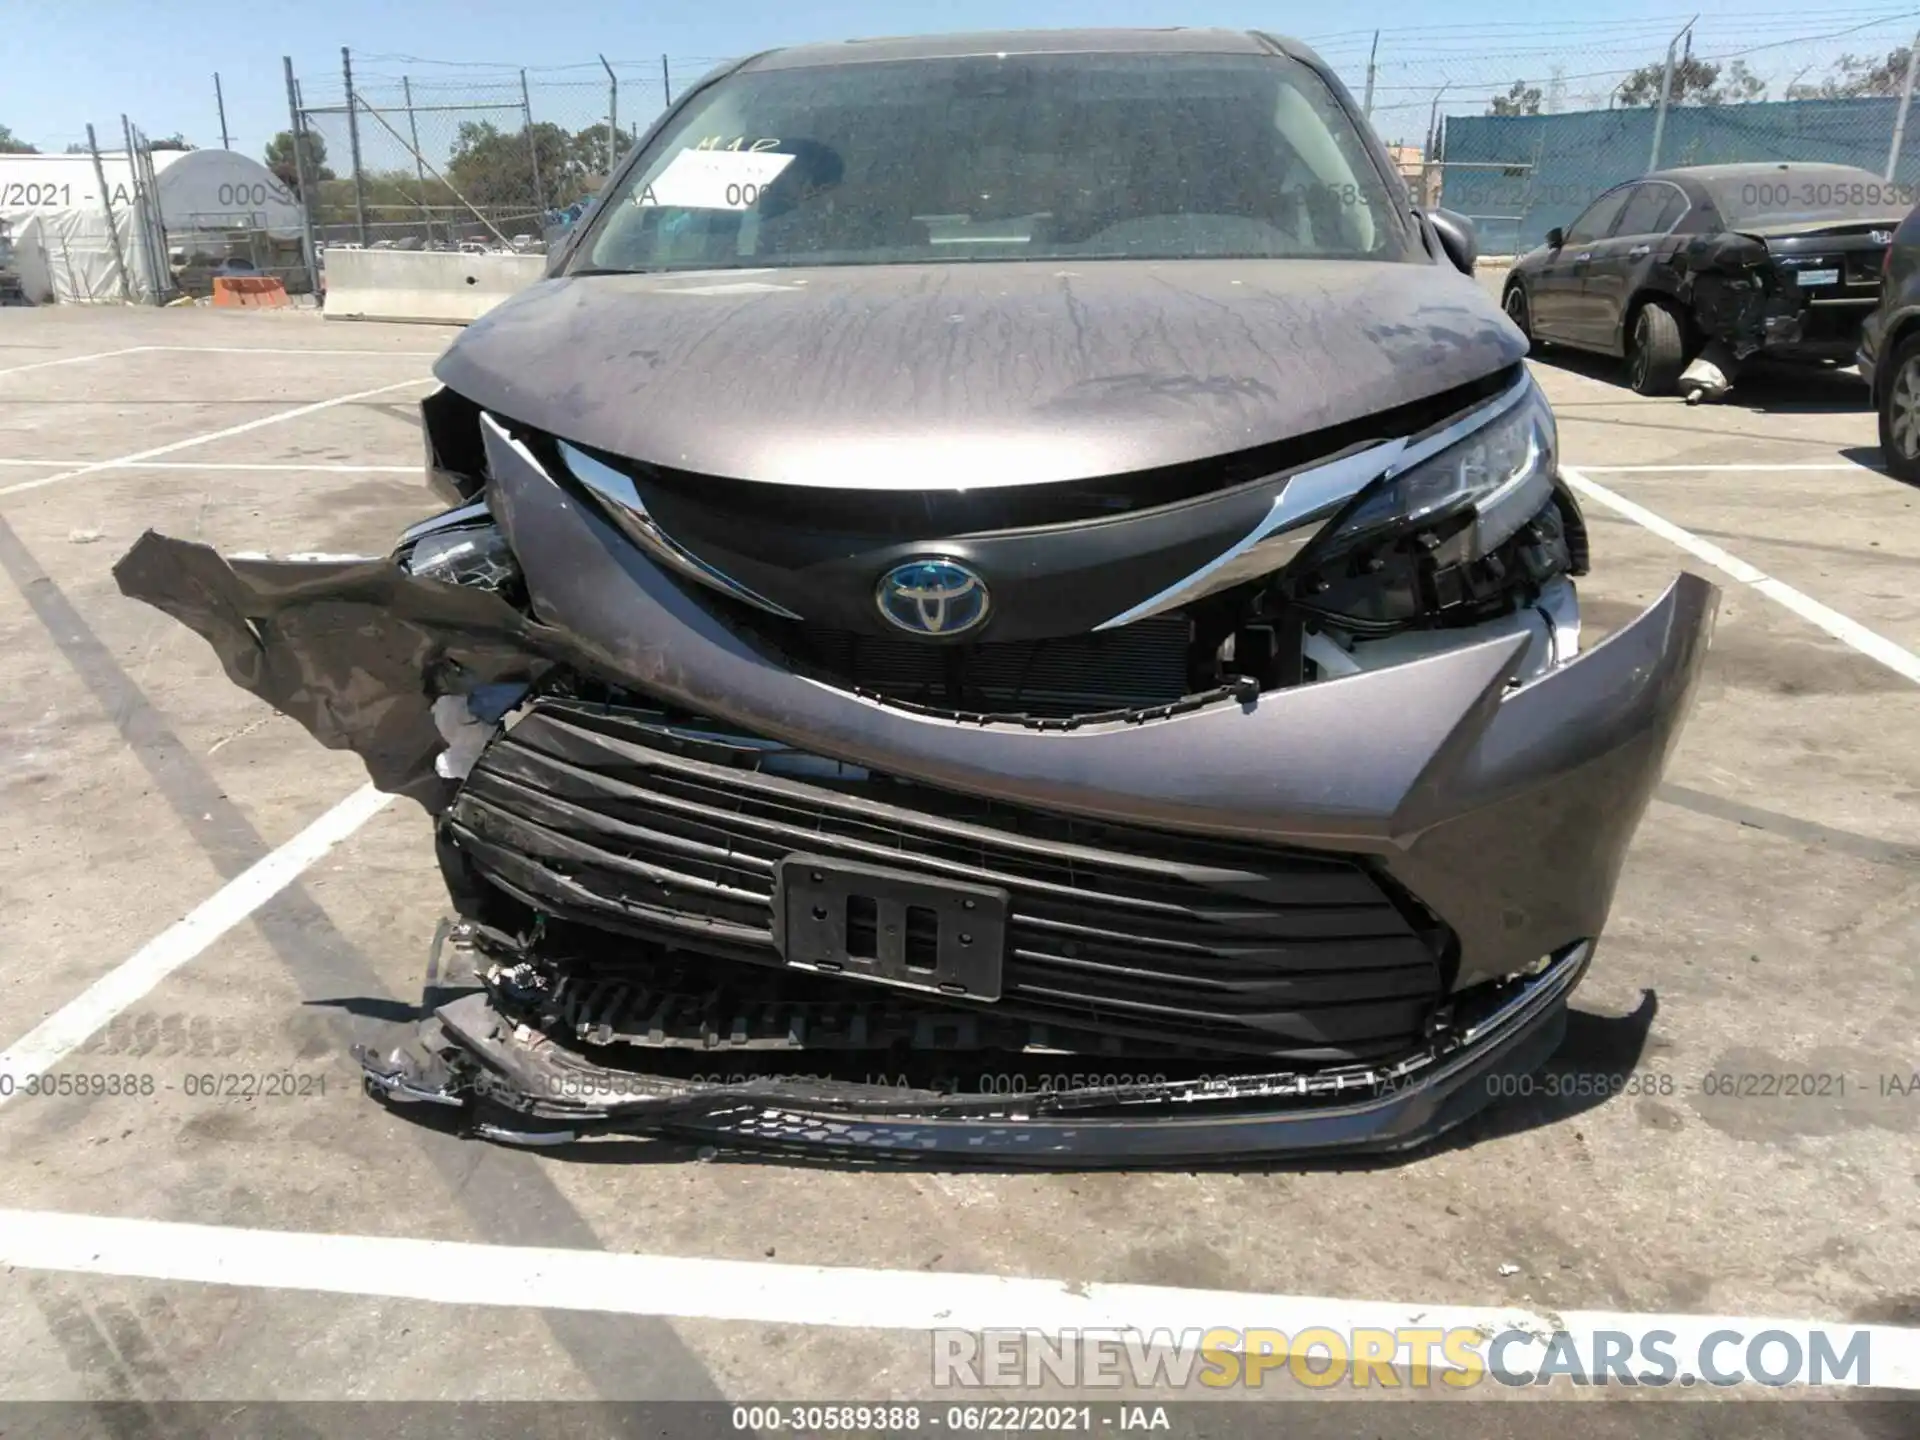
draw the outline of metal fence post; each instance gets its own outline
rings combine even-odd
[[[368,235],[361,153],[358,124],[358,110],[353,84],[349,49],[343,46],[341,52],[346,102],[355,206],[357,239],[362,248],[368,244]]]
[[[541,178],[536,131],[530,105],[530,99],[524,67],[520,72],[520,83],[523,99],[523,111],[530,157],[534,196],[536,210],[543,215],[547,208]]]
[[[120,282],[123,299],[131,305],[133,299],[126,263],[119,240],[110,193],[93,126],[90,122],[87,126],[87,140],[101,194],[101,199],[106,218],[110,248],[120,275]]]
[[[424,160],[421,155],[417,131],[417,123],[411,94],[410,77],[403,74],[402,82],[412,148],[416,161],[416,173],[420,196],[420,204],[426,228],[425,243],[428,248],[432,247],[434,241],[431,211],[426,200]]]
[[[1909,56],[1885,172],[1883,178],[1888,184],[1894,181],[1903,148],[1905,131],[1916,78],[1916,61],[1920,61],[1920,33],[1916,35],[1909,48]]]
[[[1666,50],[1660,98],[1656,114],[1650,157],[1647,169],[1649,173],[1658,169],[1675,65],[1675,52],[1681,41],[1689,32],[1693,22],[1689,21],[1687,26],[1673,38]]]
[[[282,56],[290,110],[290,135],[293,154],[295,188],[299,196],[303,218],[303,244],[305,260],[313,293],[319,295],[321,287],[315,231],[314,208],[318,199],[309,177],[306,150],[306,136],[303,111],[299,102],[298,88],[289,56]]]
[[[149,184],[146,169],[144,135],[140,137],[141,143],[136,146],[136,135],[127,115],[122,113],[123,136],[134,187],[133,224],[136,229],[139,249],[147,265],[152,305],[161,306],[163,289],[171,289],[162,281],[167,272],[163,265],[167,250],[164,221],[159,212],[156,184]],[[155,256],[153,228],[160,226],[161,247],[159,256]]]
[[[610,178],[618,161],[620,152],[617,118],[618,108],[618,84],[615,72],[602,54],[598,57],[609,78],[608,158],[607,173]]]

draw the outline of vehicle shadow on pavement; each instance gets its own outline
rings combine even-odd
[[[1856,369],[1762,362],[1744,368],[1726,397],[1706,404],[1767,413],[1795,414],[1859,413],[1873,409],[1872,397]],[[1617,388],[1622,401],[1655,404],[1681,404],[1679,397],[1640,397],[1628,386],[1624,360],[1537,342],[1527,358],[1562,371]]]
[[[1464,1123],[1419,1147],[1385,1154],[1204,1161],[1137,1167],[1195,1173],[1225,1171],[1244,1174],[1383,1169],[1569,1120],[1607,1103],[1632,1103],[1625,1089],[1636,1075],[1659,1007],[1656,992],[1647,989],[1637,1007],[1627,1015],[1610,1016],[1569,1008],[1563,1042],[1543,1067],[1531,1077],[1508,1077],[1499,1083],[1503,1095]],[[539,1147],[543,1155],[564,1163],[584,1165],[676,1165],[694,1162],[834,1170],[1009,1174],[1081,1171],[1087,1167],[968,1162],[945,1159],[901,1160],[879,1155],[851,1155],[734,1147],[709,1137],[668,1136],[650,1138],[610,1136]],[[449,1134],[465,1134],[472,1118],[462,1112],[434,1105],[410,1105],[393,1109],[394,1116]],[[517,1122],[511,1113],[501,1112],[486,1118],[508,1128]],[[333,1003],[354,1012],[361,1003],[347,998]]]
[[[1837,452],[1840,458],[1878,472],[1895,482],[1920,490],[1920,485],[1894,474],[1887,466],[1885,454],[1879,445],[1866,446],[1845,446]]]

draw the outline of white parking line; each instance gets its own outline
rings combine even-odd
[[[331,398],[262,417],[217,431],[188,438],[106,461],[92,462],[71,470],[0,487],[0,497],[40,488],[87,475],[118,468],[306,416],[326,409],[417,385],[432,383],[431,376],[411,379]]]
[[[33,468],[77,468],[95,464],[106,470],[177,471],[327,473],[367,473],[420,474],[423,468],[420,464],[406,465],[384,465],[349,463],[297,463],[123,461],[111,462],[88,462],[77,460],[40,460],[0,458],[0,467]]]
[[[84,363],[127,355],[152,353],[261,354],[299,356],[326,355],[388,356],[399,358],[439,358],[445,351],[412,352],[359,348],[295,348],[231,346],[141,345],[35,362],[0,369],[0,376]]]
[[[1816,472],[1842,473],[1849,472],[1886,473],[1882,467],[1855,463],[1817,462],[1813,463],[1607,465],[1583,465],[1578,468],[1581,472],[1591,474],[1731,473]]]
[[[121,355],[138,353],[151,347],[125,347],[120,349],[34,362],[0,369],[0,376],[4,376],[49,368],[85,363]]]
[[[1817,1332],[1828,1355],[1845,1355],[1856,1335],[1865,1333],[1868,1366],[1832,1376],[1837,1384],[1920,1391],[1920,1330],[1887,1325],[1837,1325],[1789,1319],[1593,1311],[1542,1313],[1503,1307],[1418,1304],[947,1272],[885,1270],[243,1228],[26,1210],[0,1210],[0,1264],[33,1270],[413,1300],[442,1304],[543,1308],[684,1319],[907,1331],[1010,1330],[1056,1336],[1067,1330],[1112,1335],[1272,1329],[1294,1337],[1309,1329],[1480,1330],[1489,1338],[1517,1329],[1538,1339],[1513,1345],[1503,1358],[1510,1371],[1536,1368],[1554,1330],[1570,1334],[1581,1356],[1595,1355],[1600,1333],[1670,1332],[1668,1348],[1684,1370],[1717,1331],[1738,1331],[1742,1343],[1724,1346],[1724,1359],[1747,1354],[1746,1341],[1771,1331],[1793,1337],[1801,1355],[1812,1355]],[[1245,1342],[1223,1337],[1219,1348],[1234,1349]],[[1399,1353],[1412,1360],[1410,1340]]]
[[[1562,475],[1574,489],[1708,563],[1732,579],[1748,585],[1848,645],[1914,683],[1920,685],[1920,656],[1773,577],[1717,546],[1591,480],[1579,470],[1563,466]]]
[[[127,1009],[260,907],[379,812],[393,797],[367,786],[347,797],[284,845],[266,855],[0,1054],[0,1105],[24,1090],[27,1081],[59,1062],[115,1016]]]
[[[246,346],[211,346],[155,345],[136,347],[139,351],[152,352],[227,354],[264,354],[302,356],[327,355],[392,356],[398,358],[418,358],[439,359],[446,351],[412,352],[362,348],[281,348]]]

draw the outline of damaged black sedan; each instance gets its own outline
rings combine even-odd
[[[438,955],[434,1008],[408,1043],[362,1057],[371,1087],[394,1102],[457,1107],[481,1135],[529,1144],[624,1132],[859,1154],[1098,1166],[1406,1147],[1460,1120],[1550,1054],[1603,927],[1626,849],[1687,712],[1715,608],[1711,586],[1684,575],[1639,618],[1583,653],[1576,590],[1589,542],[1521,336],[1471,279],[1471,233],[1450,216],[1419,213],[1341,85],[1308,50],[1260,35],[1171,31],[1001,35],[806,47],[730,65],[682,98],[639,144],[545,280],[476,322],[440,361],[423,413],[430,480],[452,507],[369,559],[229,559],[195,543],[148,534],[116,567],[121,587],[203,634],[232,678],[426,808],[457,919]]]
[[[1794,162],[1705,165],[1659,171],[1602,193],[1568,227],[1549,230],[1545,244],[1520,257],[1503,284],[1503,308],[1529,338],[1625,358],[1631,388],[1648,396],[1683,394],[1691,401],[1723,396],[1751,358],[1840,366],[1854,362],[1863,323],[1877,301],[1885,250],[1908,205],[1901,188],[1857,167]]]

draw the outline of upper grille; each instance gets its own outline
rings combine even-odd
[[[1442,992],[1437,933],[1422,933],[1359,861],[1074,819],[875,777],[834,787],[763,773],[766,749],[753,740],[688,734],[642,713],[545,699],[485,753],[446,818],[450,836],[489,880],[543,912],[701,954],[776,966],[770,907],[774,863],[796,851],[1007,888],[1012,898],[1002,998],[995,1012],[1153,1041],[1326,1062],[1378,1058],[1416,1046]]]

